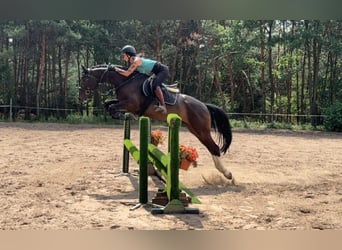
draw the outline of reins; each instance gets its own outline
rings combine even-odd
[[[103,78],[104,78],[104,76],[108,71],[108,67],[102,74],[100,78],[99,83],[101,83]],[[107,76],[107,82],[108,80],[108,74]]]
[[[116,93],[118,94],[119,90],[125,85],[129,82],[136,78],[139,74],[134,74],[133,76],[129,78],[122,82],[116,87],[115,88]],[[110,67],[107,67],[107,68],[102,74],[98,82],[101,83],[105,76],[107,74],[107,76],[105,77],[107,77],[106,81],[103,81],[109,83],[110,83],[108,79],[108,75],[107,73],[110,71]]]
[[[122,82],[116,87],[115,88],[116,93],[118,94],[120,89],[129,82],[133,80],[135,78],[136,78],[137,75],[133,75],[133,76],[129,78]]]

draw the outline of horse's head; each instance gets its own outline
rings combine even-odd
[[[83,102],[83,101],[87,99],[93,90],[97,89],[99,85],[98,80],[94,74],[93,73],[91,69],[88,69],[83,66],[82,65],[83,72],[79,85],[79,100]]]
[[[118,67],[122,68],[127,69],[127,68],[117,65],[97,65],[89,69],[82,66],[83,72],[79,85],[79,98],[82,102],[88,98],[92,91],[97,89],[99,87],[99,83],[109,83],[113,85],[115,89],[120,87],[123,83],[128,82],[128,78],[115,71],[114,67]]]

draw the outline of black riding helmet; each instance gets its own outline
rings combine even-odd
[[[125,53],[129,55],[130,56],[136,56],[136,50],[133,46],[129,45],[127,45],[123,47],[121,51],[123,53]]]

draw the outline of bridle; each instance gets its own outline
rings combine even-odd
[[[93,76],[88,73],[86,74],[81,78],[93,79],[95,80],[97,84],[96,84],[95,88],[90,88],[90,86],[84,87],[83,88],[80,83],[79,87],[79,90],[83,90],[85,91],[85,95],[88,96],[92,93],[92,91],[96,90],[99,86],[98,82],[97,81],[96,77]]]

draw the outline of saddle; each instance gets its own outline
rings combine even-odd
[[[162,91],[164,96],[164,100],[165,104],[172,105],[170,106],[175,105],[176,102],[180,92],[178,88],[177,89],[177,84],[167,85],[163,83],[162,82],[161,89]],[[149,76],[142,84],[142,91],[145,96],[150,96],[155,97],[152,87],[152,83],[154,79],[154,76]]]

